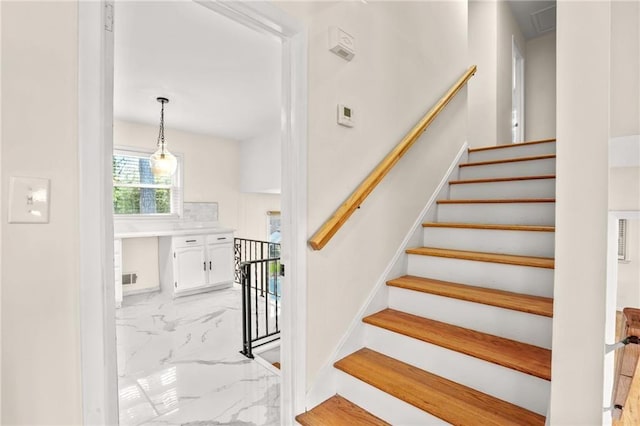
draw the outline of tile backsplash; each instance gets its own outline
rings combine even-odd
[[[184,202],[183,207],[183,220],[191,222],[218,222],[218,202]]]

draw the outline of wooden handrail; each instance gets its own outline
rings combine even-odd
[[[627,340],[627,344],[616,355],[616,365],[614,379],[614,385],[612,403],[612,416],[613,420],[620,420],[630,392],[632,383],[637,370],[637,366],[640,358],[640,346],[637,339],[640,335],[640,309],[630,308],[623,308],[623,320],[621,338]]]
[[[353,213],[394,166],[404,155],[437,116],[476,72],[477,67],[473,64],[463,75],[400,142],[371,172],[346,200],[309,240],[309,245],[315,250],[322,249]]]

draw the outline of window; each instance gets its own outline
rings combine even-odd
[[[121,149],[115,149],[112,162],[113,171],[113,210],[115,215],[150,215],[159,216],[180,215],[182,203],[180,178],[182,165],[182,159],[180,155],[176,155],[178,162],[177,172],[171,177],[156,178],[152,175],[149,158],[150,153],[140,151]]]
[[[618,232],[618,261],[628,261],[627,244],[627,219],[619,219]]]
[[[281,218],[280,211],[267,211],[267,234],[268,241],[273,244],[269,244],[269,257],[273,258],[280,257],[281,229]]]

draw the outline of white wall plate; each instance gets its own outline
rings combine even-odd
[[[50,184],[50,180],[46,178],[18,177],[10,176],[9,199],[9,223],[49,223]]]

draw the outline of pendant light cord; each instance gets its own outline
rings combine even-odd
[[[165,148],[164,129],[164,107],[165,101],[160,99],[158,99],[161,103],[161,109],[160,126],[158,138],[158,145],[161,149],[162,155],[164,155]]]

